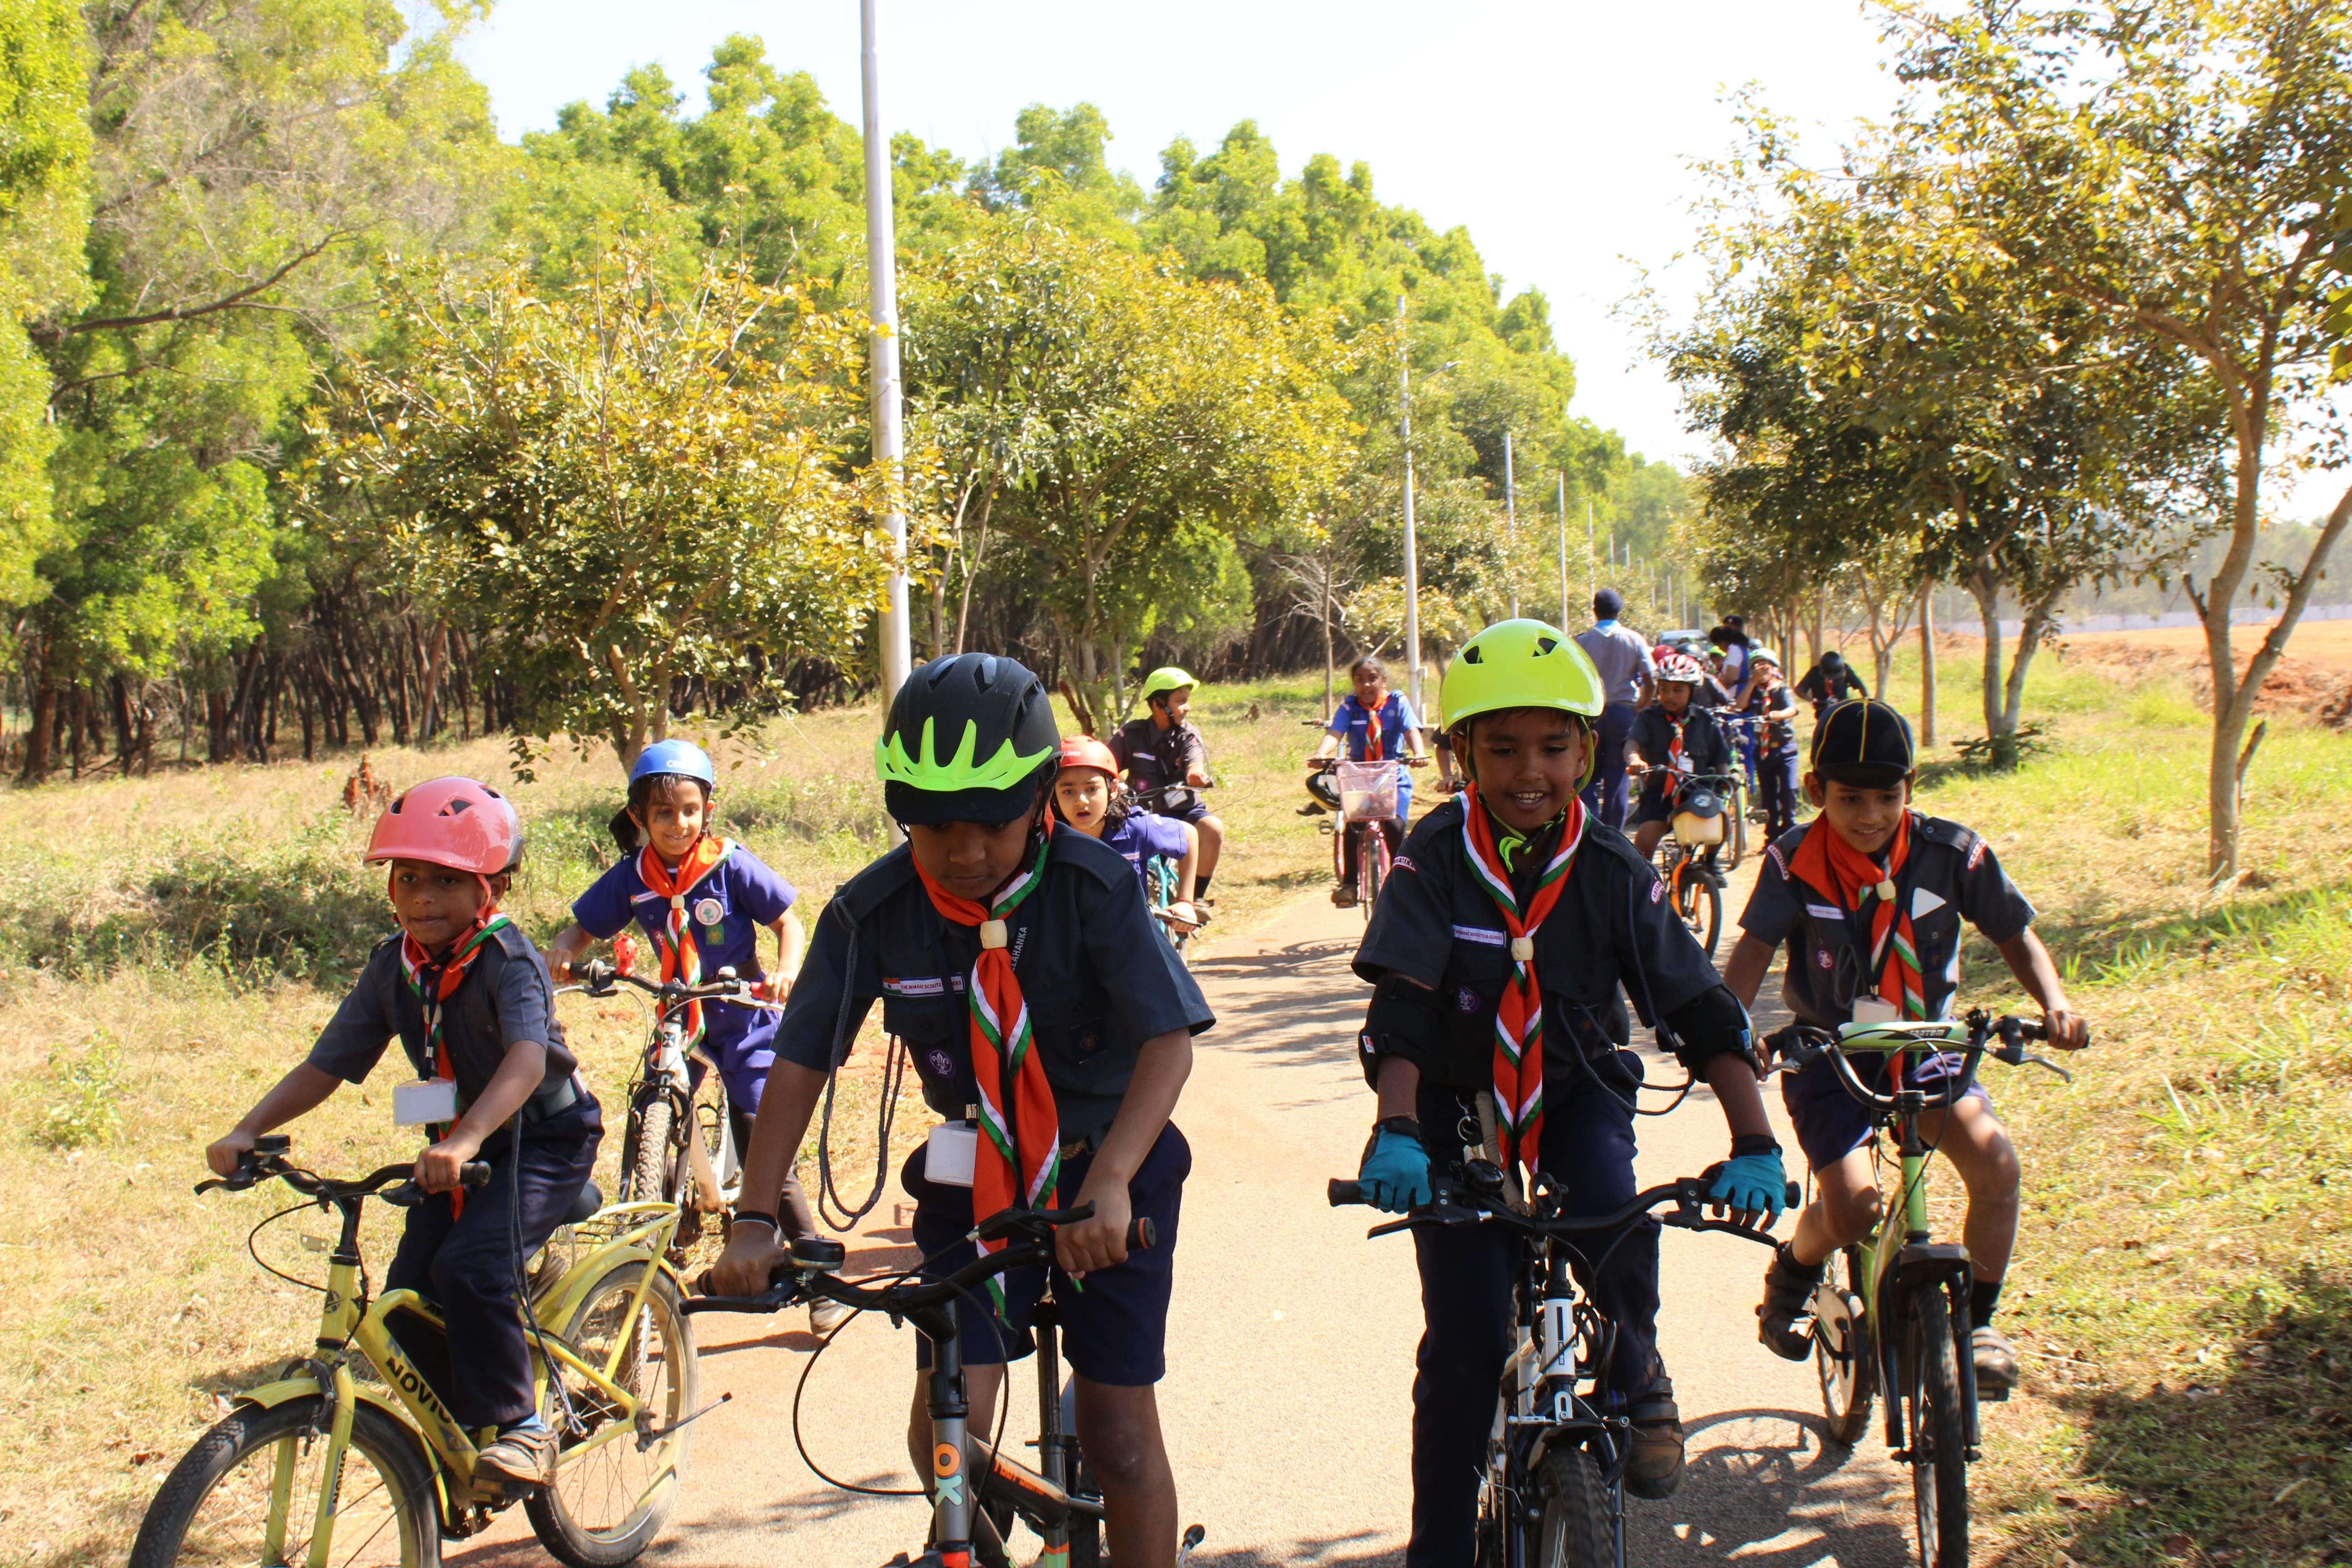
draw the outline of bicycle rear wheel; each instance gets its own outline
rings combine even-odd
[[[1606,1489],[1593,1458],[1583,1449],[1556,1449],[1545,1457],[1537,1473],[1535,1488],[1539,1513],[1530,1568],[1605,1568],[1614,1561]]]
[[[1914,1301],[1914,1312],[1906,1327],[1905,1355],[1910,1464],[1921,1562],[1928,1568],[1965,1568],[1969,1562],[1966,1427],[1955,1345],[1945,1291],[1937,1287],[1923,1290]]]
[[[565,1368],[560,1397],[552,1368],[541,1411],[562,1441],[554,1481],[526,1500],[533,1531],[551,1553],[572,1568],[615,1568],[638,1557],[656,1537],[680,1489],[692,1429],[668,1430],[694,1411],[698,1366],[690,1320],[682,1313],[675,1283],[666,1272],[656,1273],[634,1313],[629,1306],[647,1263],[618,1264],[594,1282],[562,1332],[582,1361],[602,1368],[620,1352],[608,1376],[637,1400],[645,1424],[637,1435],[610,1435],[609,1427],[627,1419],[607,1394]],[[665,1433],[645,1445],[645,1432]],[[584,1447],[602,1435],[609,1439],[593,1447]]]
[[[1736,779],[1732,786],[1725,815],[1727,822],[1728,838],[1726,847],[1727,856],[1722,868],[1727,872],[1736,870],[1744,859],[1748,851],[1747,795],[1744,788]]]
[[[1877,1354],[1863,1303],[1860,1255],[1854,1248],[1843,1248],[1814,1293],[1814,1359],[1832,1439],[1848,1447],[1859,1441],[1866,1430],[1878,1380]],[[1843,1282],[1834,1276],[1838,1268],[1844,1269]]]
[[[206,1431],[169,1473],[145,1515],[129,1557],[130,1568],[186,1568],[306,1562],[325,1474],[325,1401],[315,1395],[270,1407],[240,1406]],[[377,1407],[362,1403],[353,1409],[352,1438],[338,1479],[328,1563],[343,1568],[439,1568],[441,1541],[431,1472],[419,1441],[408,1428]]]

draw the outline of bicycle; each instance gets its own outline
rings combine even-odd
[[[1979,1058],[1988,1054],[2011,1066],[2041,1066],[2071,1083],[2071,1072],[2024,1047],[2025,1041],[2047,1039],[2042,1025],[1978,1008],[1960,1020],[1843,1025],[1835,1033],[1798,1023],[1767,1037],[1766,1047],[1782,1058],[1772,1072],[1801,1070],[1826,1058],[1846,1093],[1874,1110],[1876,1125],[1895,1131],[1902,1201],[1887,1206],[1874,1237],[1842,1249],[1843,1268],[1827,1268],[1813,1298],[1815,1363],[1832,1438],[1850,1447],[1867,1430],[1871,1404],[1881,1386],[1896,1391],[1885,1403],[1885,1429],[1889,1448],[1911,1471],[1920,1560],[1930,1568],[1965,1568],[1969,1556],[1966,1466],[1979,1456],[1978,1395],[1971,1344],[1971,1264],[1965,1246],[1931,1239],[1926,1172],[1934,1147],[1922,1140],[1917,1123],[1922,1113],[1955,1105],[1973,1081]],[[1965,1049],[1959,1070],[1929,1088],[1916,1083],[1912,1059],[1947,1055],[1958,1045]],[[1884,1093],[1864,1079],[1884,1071],[1895,1087]],[[1867,1052],[1876,1058],[1859,1070],[1849,1055]]]
[[[1540,1178],[1527,1213],[1507,1197],[1505,1172],[1489,1160],[1466,1161],[1462,1184],[1440,1181],[1433,1202],[1369,1231],[1369,1238],[1428,1226],[1499,1224],[1529,1244],[1520,1248],[1514,1347],[1505,1368],[1481,1485],[1476,1555],[1477,1568],[1599,1568],[1623,1563],[1623,1475],[1631,1451],[1632,1423],[1626,1415],[1604,1414],[1597,1402],[1601,1377],[1613,1356],[1616,1330],[1577,1284],[1575,1238],[1620,1230],[1665,1204],[1675,1208],[1658,1223],[1679,1229],[1727,1232],[1771,1247],[1769,1233],[1703,1217],[1706,1177],[1684,1178],[1643,1191],[1612,1215],[1579,1218],[1559,1213],[1564,1195]],[[1328,1201],[1334,1207],[1367,1201],[1358,1182],[1335,1179],[1328,1184]],[[1614,1240],[1584,1271],[1596,1279],[1618,1244]]]
[[[542,1275],[528,1296],[533,1373],[543,1415],[559,1435],[558,1469],[550,1484],[512,1489],[474,1469],[479,1435],[462,1430],[416,1356],[416,1345],[443,1331],[438,1310],[415,1290],[390,1290],[372,1300],[358,1239],[367,1199],[409,1207],[425,1198],[404,1163],[355,1180],[329,1179],[290,1163],[287,1134],[258,1138],[235,1175],[198,1183],[197,1194],[282,1180],[306,1199],[254,1227],[315,1208],[339,1215],[314,1346],[289,1361],[281,1377],[245,1392],[169,1471],[145,1514],[130,1556],[131,1568],[257,1563],[324,1567],[394,1557],[405,1568],[438,1568],[443,1541],[472,1537],[519,1500],[546,1550],[572,1568],[615,1568],[637,1559],[657,1534],[682,1483],[690,1423],[712,1406],[696,1409],[697,1352],[666,1253],[679,1213],[674,1205],[604,1205],[593,1183],[584,1185],[564,1224],[602,1228],[584,1254]],[[489,1165],[464,1166],[466,1185],[483,1185]]]
[[[1333,886],[1351,889],[1356,904],[1367,921],[1388,878],[1393,858],[1384,823],[1402,822],[1397,768],[1429,766],[1428,757],[1410,756],[1360,763],[1337,757],[1310,758],[1309,790],[1328,811],[1338,812],[1339,821],[1318,820],[1318,830],[1333,838]],[[1351,881],[1347,868],[1350,843],[1354,846],[1355,872]]]
[[[870,1286],[838,1279],[846,1256],[841,1241],[805,1237],[791,1243],[791,1261],[772,1273],[770,1289],[751,1297],[696,1296],[684,1302],[684,1311],[774,1312],[817,1296],[913,1325],[931,1345],[928,1405],[933,1430],[933,1474],[927,1488],[934,1501],[931,1542],[918,1568],[979,1563],[982,1568],[1012,1568],[1007,1537],[1014,1518],[1027,1524],[1045,1542],[1044,1563],[1101,1568],[1104,1507],[1066,1413],[1059,1352],[1058,1320],[1049,1289],[1034,1312],[1040,1424],[1036,1469],[1003,1454],[997,1440],[975,1439],[967,1430],[969,1405],[954,1306],[996,1274],[1053,1262],[1052,1231],[1092,1216],[1091,1203],[1060,1210],[1005,1210],[980,1223],[971,1235],[978,1240],[1007,1243],[942,1279]],[[1148,1249],[1156,1240],[1150,1219],[1131,1223],[1126,1243],[1130,1249]],[[1196,1523],[1184,1533],[1179,1565],[1206,1535]],[[966,1476],[967,1457],[979,1473]]]
[[[1179,920],[1174,913],[1179,879],[1176,861],[1162,854],[1148,857],[1145,867],[1145,883],[1150,913],[1179,957],[1189,964],[1189,947],[1199,928],[1208,923],[1208,911],[1197,902],[1192,907],[1190,923]]]
[[[1726,816],[1729,837],[1723,868],[1727,872],[1736,870],[1748,853],[1748,830],[1751,818],[1759,826],[1765,825],[1760,806],[1756,805],[1757,783],[1755,765],[1757,733],[1760,720],[1754,715],[1732,716],[1718,712],[1717,721],[1740,766],[1729,775]]]
[[[557,994],[578,991],[593,998],[609,998],[624,984],[655,998],[656,1018],[629,1091],[617,1201],[675,1204],[683,1211],[675,1243],[682,1253],[700,1234],[702,1207],[719,1208],[733,1199],[741,1157],[722,1083],[717,1106],[706,1109],[698,1099],[693,1062],[704,1067],[703,1078],[716,1079],[715,1063],[687,1044],[687,1004],[700,1001],[781,1012],[780,1005],[750,996],[751,983],[740,979],[731,968],[721,969],[713,981],[690,988],[674,981],[658,984],[599,960],[575,965],[579,981],[560,988]],[[689,1181],[708,1194],[701,1205],[686,1201]]]
[[[1737,780],[1733,774],[1691,774],[1658,765],[1643,769],[1643,777],[1662,776],[1675,794],[1669,833],[1661,837],[1653,857],[1671,906],[1712,959],[1720,942],[1723,900],[1728,881],[1717,856],[1727,834],[1727,808],[1721,788]]]

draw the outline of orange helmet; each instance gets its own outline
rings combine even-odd
[[[364,862],[371,864],[395,859],[414,859],[487,877],[507,871],[522,858],[522,835],[518,814],[503,794],[470,777],[446,776],[418,784],[396,798],[374,826]]]
[[[1057,769],[1078,767],[1099,769],[1116,780],[1121,771],[1113,754],[1102,742],[1090,736],[1077,735],[1062,740],[1059,747]]]

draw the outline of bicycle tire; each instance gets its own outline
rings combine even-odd
[[[249,1541],[223,1541],[219,1552],[206,1550],[205,1504],[218,1498],[226,1505],[223,1528],[245,1528],[237,1521],[267,1519],[268,1473],[257,1493],[250,1485],[222,1491],[246,1460],[283,1442],[319,1442],[327,1402],[313,1394],[268,1408],[242,1405],[205,1431],[169,1472],[146,1511],[130,1554],[129,1568],[187,1568],[191,1565],[262,1561],[263,1540],[257,1531]],[[385,1501],[378,1510],[397,1529],[397,1562],[404,1568],[439,1568],[441,1538],[431,1468],[419,1438],[396,1417],[363,1402],[353,1409],[351,1442],[338,1491],[335,1545],[351,1542],[352,1555],[331,1560],[339,1563],[381,1564],[383,1524],[368,1529],[370,1490],[354,1490],[352,1458],[356,1455],[374,1468]],[[287,1516],[306,1533],[314,1516],[317,1492],[297,1490]],[[307,1546],[296,1547],[290,1539],[279,1560],[302,1563]]]
[[[1877,1355],[1870,1321],[1864,1310],[1859,1251],[1849,1247],[1839,1254],[1846,1277],[1843,1283],[1828,1274],[1815,1291],[1814,1361],[1832,1440],[1849,1447],[1860,1441],[1868,1428],[1878,1380]]]
[[[1746,816],[1746,792],[1735,782],[1725,815],[1728,824],[1727,858],[1722,868],[1726,872],[1737,870],[1748,853],[1748,837]]]
[[[682,1486],[693,1429],[672,1430],[649,1448],[625,1437],[607,1442],[566,1465],[560,1454],[555,1479],[526,1499],[526,1512],[541,1545],[569,1568],[613,1568],[635,1561],[654,1541]],[[680,1310],[677,1286],[668,1273],[657,1271],[627,1332],[631,1343],[614,1377],[648,1403],[656,1426],[672,1426],[694,1412],[698,1385],[698,1358],[690,1320]],[[649,1263],[635,1261],[615,1265],[592,1284],[562,1332],[583,1360],[593,1362],[610,1354],[613,1323]],[[572,1414],[589,1426],[581,1436],[593,1436],[613,1413],[590,1384],[577,1379],[566,1384]],[[608,1523],[584,1523],[585,1506],[596,1496],[631,1495],[628,1509]],[[551,1426],[565,1432],[565,1407],[551,1378],[541,1411]],[[657,1329],[662,1340],[659,1358],[646,1355],[646,1335]],[[643,1481],[620,1474],[622,1466],[642,1472]]]
[[[1615,1562],[1605,1485],[1591,1453],[1581,1448],[1559,1448],[1545,1455],[1534,1480],[1538,1512],[1534,1551],[1528,1559],[1531,1568],[1607,1568]]]
[[[1920,1291],[1906,1328],[1906,1361],[1910,1462],[1920,1560],[1928,1568],[1966,1568],[1969,1555],[1966,1432],[1955,1343],[1944,1289],[1940,1285]]]
[[[1365,833],[1359,858],[1360,907],[1367,922],[1385,883],[1387,853],[1384,835],[1375,826]]]
[[[1722,914],[1721,895],[1715,883],[1693,864],[1686,865],[1677,900],[1683,919],[1711,961],[1720,940]]]
[[[675,1202],[679,1147],[675,1133],[676,1108],[667,1089],[647,1085],[632,1100],[618,1202]]]

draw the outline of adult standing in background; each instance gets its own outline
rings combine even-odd
[[[1744,626],[1744,616],[1729,614],[1708,633],[1708,642],[1721,652],[1722,663],[1718,675],[1723,685],[1736,694],[1748,680],[1748,658],[1751,644]]]
[[[1613,589],[1602,588],[1593,595],[1594,627],[1576,635],[1574,641],[1587,653],[1600,677],[1605,706],[1596,726],[1599,752],[1595,773],[1584,794],[1587,807],[1611,827],[1622,829],[1626,814],[1628,789],[1624,765],[1625,744],[1638,705],[1648,698],[1654,687],[1648,646],[1642,635],[1619,624],[1622,596]]]

